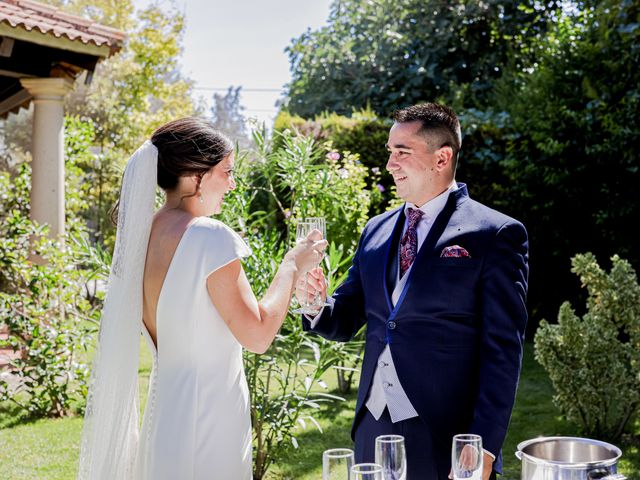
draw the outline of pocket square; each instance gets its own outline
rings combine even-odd
[[[467,258],[471,258],[469,252],[464,248],[458,245],[449,246],[444,248],[441,253],[440,257],[446,257],[461,258],[465,257]]]

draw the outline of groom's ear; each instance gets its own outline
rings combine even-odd
[[[453,150],[451,146],[447,145],[443,145],[435,151],[436,157],[436,168],[438,171],[442,171],[451,166],[453,162]]]

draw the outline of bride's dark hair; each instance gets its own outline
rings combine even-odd
[[[157,185],[165,191],[170,191],[176,187],[180,177],[195,175],[198,180],[195,192],[182,198],[192,197],[197,194],[202,177],[212,168],[234,151],[233,143],[226,135],[214,128],[212,124],[202,119],[194,117],[187,117],[168,122],[157,129],[152,135],[150,140],[158,150]],[[117,225],[118,200],[111,210],[110,215],[113,223]]]
[[[233,151],[233,144],[229,138],[214,128],[210,122],[194,117],[188,117],[169,122],[157,129],[151,137],[151,141],[158,150],[158,158],[157,181],[159,187],[166,191],[171,190],[177,186],[179,177],[194,175],[200,178]]]

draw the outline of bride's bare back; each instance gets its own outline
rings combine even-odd
[[[155,345],[157,346],[156,316],[158,301],[167,272],[180,241],[194,217],[189,213],[177,210],[161,210],[154,217],[147,252],[143,283],[143,321]]]

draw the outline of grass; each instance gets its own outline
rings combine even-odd
[[[23,416],[16,407],[6,404],[0,404],[0,478],[10,480],[44,479],[63,480],[75,478],[82,420],[78,418],[69,418],[31,421]],[[551,401],[553,390],[546,374],[533,358],[533,349],[531,345],[526,345],[522,377],[508,435],[503,448],[504,460],[504,480],[515,480],[520,478],[520,463],[514,456],[518,442],[539,436],[566,435],[578,435],[574,426],[565,421]],[[353,393],[345,397],[347,401],[322,407],[315,415],[325,433],[320,433],[309,422],[306,429],[300,428],[297,436],[299,448],[290,447],[286,462],[271,468],[267,480],[316,480],[321,477],[321,464],[322,452],[329,448],[353,446],[349,434],[357,395]],[[640,422],[636,422],[633,429],[636,435],[626,435],[618,444],[623,451],[623,457],[619,465],[620,472],[626,474],[629,479],[640,479]],[[151,364],[149,355],[145,348],[140,368],[141,390],[145,391]],[[335,372],[329,372],[326,379],[330,388],[335,387]]]
[[[76,477],[77,461],[82,424],[82,418],[67,418],[42,420],[15,426],[11,428],[0,430],[0,477],[8,480],[31,479],[72,479]]]

